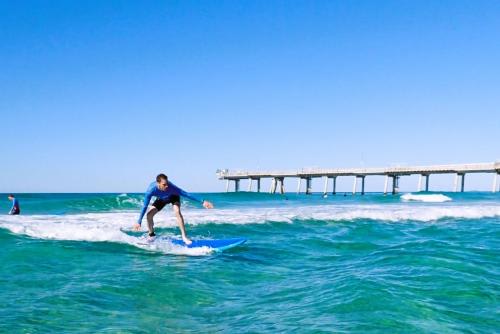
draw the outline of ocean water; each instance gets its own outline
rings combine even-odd
[[[142,234],[130,232],[141,205],[142,194],[19,194],[22,216],[0,215],[0,333],[332,333],[500,333],[500,194],[484,193],[447,193],[355,196],[340,194],[335,196],[252,193],[241,192],[202,194],[214,203],[216,209],[206,210],[193,203],[183,201],[183,211],[188,233],[192,238],[216,238],[247,237],[248,243],[223,253],[214,253],[209,249],[190,250],[164,242],[152,245],[140,241]],[[164,236],[178,236],[179,232],[171,210],[168,206],[156,218],[157,233]],[[8,212],[11,203],[1,194],[0,212]]]

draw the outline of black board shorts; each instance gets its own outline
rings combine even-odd
[[[163,209],[167,204],[179,204],[180,206],[180,196],[178,195],[173,195],[166,199],[163,199],[157,198],[152,205],[153,206],[159,211]]]

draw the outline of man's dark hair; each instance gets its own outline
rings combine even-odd
[[[14,198],[15,196],[13,194],[9,194],[8,197],[10,197]]]
[[[162,180],[168,181],[168,177],[165,174],[161,173],[162,174],[158,174],[156,178],[156,182],[160,182]]]

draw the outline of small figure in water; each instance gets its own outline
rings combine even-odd
[[[8,197],[8,199],[12,201],[12,207],[10,211],[9,210],[9,215],[19,215],[20,213],[20,209],[19,202],[15,197],[13,194],[9,194]]]
[[[156,182],[152,182],[146,191],[143,206],[138,221],[134,226],[134,230],[139,230],[141,226],[141,223],[152,197],[155,196],[156,198],[147,214],[147,218],[149,234],[150,237],[155,237],[153,216],[161,210],[167,204],[172,204],[174,210],[184,243],[188,245],[193,242],[186,235],[183,217],[181,213],[181,209],[180,196],[188,198],[203,205],[207,209],[213,208],[212,203],[205,200],[201,200],[184,191],[169,181],[165,174],[159,174],[156,178]]]

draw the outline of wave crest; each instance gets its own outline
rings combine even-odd
[[[451,201],[453,200],[449,197],[442,194],[413,194],[409,193],[401,196],[401,199],[405,201],[410,201],[431,202],[438,203],[443,202]]]

